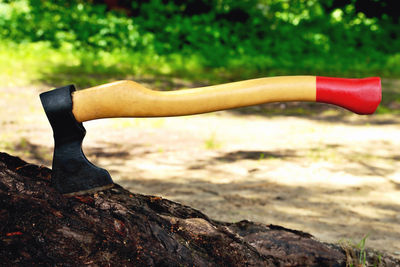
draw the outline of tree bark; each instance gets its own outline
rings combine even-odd
[[[11,266],[194,266],[344,266],[357,263],[359,251],[320,242],[307,233],[288,229],[274,225],[267,225],[246,221],[227,223],[212,220],[202,213],[192,208],[155,196],[146,196],[130,192],[117,185],[108,190],[81,196],[65,197],[50,186],[51,169],[27,163],[20,159],[0,152],[0,265]],[[391,257],[378,257],[376,253],[367,253],[367,259],[370,264],[377,266],[394,266],[400,263]]]

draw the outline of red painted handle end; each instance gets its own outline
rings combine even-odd
[[[361,79],[334,78],[317,76],[316,81],[316,101],[325,103],[334,104],[340,106],[358,114],[373,114],[381,101],[381,81],[379,77],[373,77]]]

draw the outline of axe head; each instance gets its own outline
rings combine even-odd
[[[107,171],[92,164],[85,156],[82,150],[82,142],[85,135],[86,131],[82,124],[77,122],[72,112],[72,92],[76,90],[72,84],[64,87],[58,88],[41,94],[40,98],[49,121],[53,130],[54,142],[54,152],[52,166],[52,176],[51,183],[60,193],[70,195],[78,195],[106,189],[113,186],[113,182],[110,175]]]

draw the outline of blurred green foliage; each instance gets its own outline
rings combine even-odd
[[[355,0],[336,9],[333,0],[318,1],[314,0],[248,0],[244,1],[226,0],[196,1],[164,0],[135,1],[128,9],[111,10],[106,5],[96,3],[101,1],[86,1],[0,0],[0,36],[4,47],[11,43],[16,50],[24,43],[43,43],[43,49],[57,50],[73,54],[72,63],[57,61],[61,71],[74,71],[70,67],[76,66],[85,69],[90,73],[114,73],[137,75],[147,72],[166,75],[179,75],[192,79],[200,75],[197,79],[232,80],[269,75],[302,74],[357,76],[376,75],[400,77],[400,43],[398,22],[387,16],[369,17],[355,9]],[[72,57],[66,55],[65,62]]]

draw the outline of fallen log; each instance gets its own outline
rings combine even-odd
[[[117,185],[113,189],[81,196],[65,197],[49,186],[51,170],[45,167],[32,164],[4,153],[0,153],[0,266],[11,266],[196,266],[347,266],[359,264],[359,251],[321,242],[313,238],[310,234],[274,225],[267,225],[246,221],[228,223],[212,220],[202,213],[192,208],[155,196],[146,196],[130,192]],[[366,261],[373,266],[399,266],[400,261],[368,251]]]

